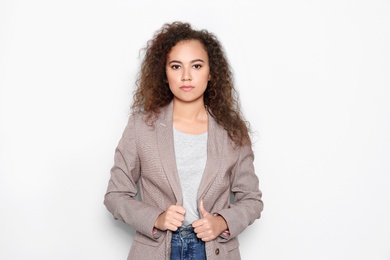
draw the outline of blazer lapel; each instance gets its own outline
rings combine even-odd
[[[205,194],[209,189],[210,186],[213,182],[219,170],[221,161],[221,157],[224,149],[224,145],[226,137],[226,133],[221,128],[210,114],[208,116],[208,131],[207,154],[207,159],[205,168],[200,185],[198,192],[198,200],[203,198]]]
[[[158,147],[158,151],[160,156],[164,171],[171,186],[171,188],[176,198],[176,204],[181,205],[183,204],[182,191],[180,186],[180,182],[177,170],[175,153],[174,149],[173,134],[173,124],[172,120],[173,116],[173,102],[172,102],[160,113],[159,118],[156,122],[157,141]]]
[[[176,202],[179,206],[183,204],[183,197],[177,170],[176,160],[174,148],[173,135],[173,101],[160,113],[159,118],[156,122],[156,126],[158,149],[159,154],[164,171],[171,186],[171,188],[176,198]],[[221,128],[210,114],[208,116],[208,130],[207,153],[207,159],[206,164],[199,188],[198,193],[198,199],[202,199],[217,175],[220,167],[221,157],[224,150],[224,146],[227,136],[225,131]]]

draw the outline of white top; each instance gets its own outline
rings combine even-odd
[[[183,222],[183,226],[189,225],[194,221],[199,219],[200,217],[197,206],[197,196],[200,183],[205,167],[207,159],[207,132],[199,135],[184,133],[174,128],[174,144],[177,168],[181,186],[183,195],[183,206],[186,210],[185,218]]]

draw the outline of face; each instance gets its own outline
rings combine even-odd
[[[167,57],[166,68],[167,81],[176,101],[187,102],[203,102],[203,95],[206,89],[208,82],[210,79],[210,71],[208,55],[203,46],[198,40],[188,40],[179,42],[172,48]]]

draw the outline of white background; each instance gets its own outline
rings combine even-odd
[[[114,150],[126,124],[137,72],[140,64],[139,51],[163,24],[177,20],[188,21],[197,29],[205,28],[217,35],[225,48],[232,66],[245,115],[251,123],[254,134],[257,173],[260,179],[265,206],[262,218],[240,235],[242,258],[250,260],[312,259],[390,260],[390,1],[355,1],[349,0],[245,1],[219,0],[178,1],[82,0],[54,1],[0,0],[0,259],[126,259],[134,233],[132,229],[113,219],[102,204],[113,160]]]

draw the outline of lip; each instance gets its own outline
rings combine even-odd
[[[191,91],[194,87],[195,86],[181,86],[180,89],[187,92],[187,91]]]

